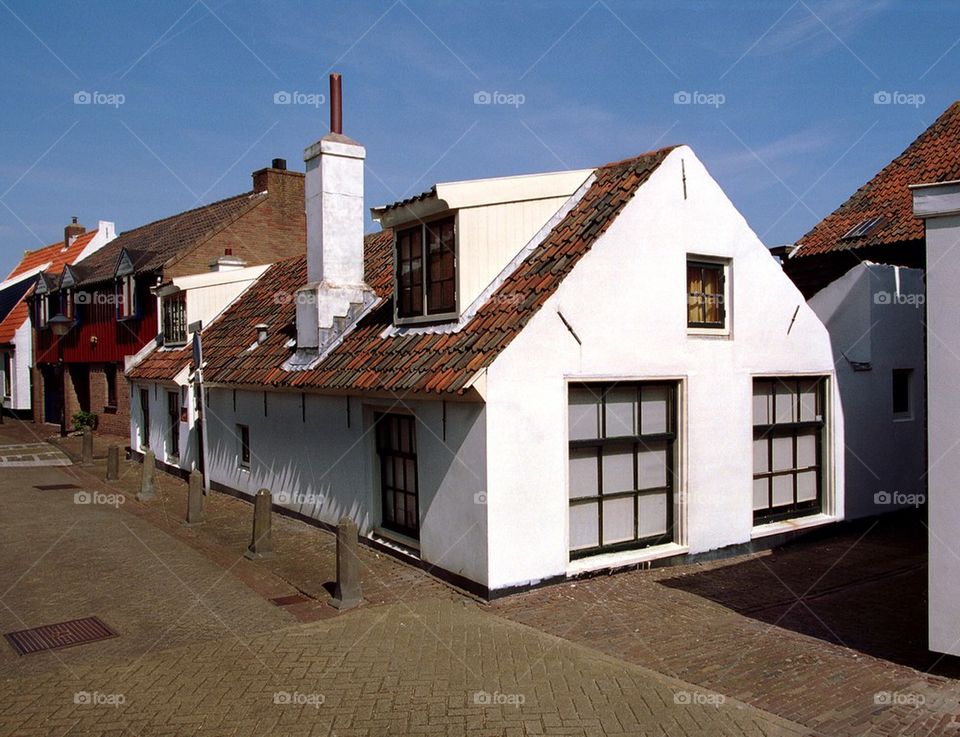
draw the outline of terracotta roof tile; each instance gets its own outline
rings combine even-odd
[[[924,236],[923,221],[913,216],[910,185],[960,179],[960,102],[955,102],[902,153],[858,190],[844,203],[799,240],[800,247],[792,258],[811,256],[825,253],[922,240]],[[873,217],[883,217],[882,221],[862,237],[843,239],[851,229]]]
[[[286,346],[295,322],[295,307],[290,300],[276,299],[277,294],[290,295],[306,283],[306,257],[300,257],[275,264],[203,332],[206,380],[213,383],[299,387],[338,391],[375,390],[380,391],[461,392],[478,371],[488,366],[530,320],[637,191],[673,148],[667,148],[596,169],[596,179],[585,195],[505,281],[464,327],[454,333],[415,333],[383,337],[384,330],[392,325],[392,232],[387,230],[365,236],[365,279],[384,301],[360,322],[314,370],[291,372],[281,369],[292,350]],[[157,350],[128,373],[134,379],[170,379],[191,360],[189,348],[157,358]],[[249,352],[257,323],[267,323],[271,329],[266,342]]]

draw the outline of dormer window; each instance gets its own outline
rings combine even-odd
[[[186,292],[180,291],[162,298],[163,308],[162,312],[164,345],[181,345],[187,343]]]
[[[126,319],[135,317],[135,283],[133,273],[119,278],[117,285],[117,313],[118,319]]]
[[[36,316],[37,326],[40,330],[46,327],[49,319],[49,296],[45,295],[39,295],[35,302],[36,308]]]
[[[397,315],[398,319],[439,318],[455,316],[457,311],[456,266],[456,239],[455,215],[398,230],[396,243]]]

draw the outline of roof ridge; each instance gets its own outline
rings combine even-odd
[[[231,196],[170,215],[141,225],[129,230],[121,232],[117,234],[118,238],[138,231],[151,226],[157,225],[182,216],[187,215],[228,202],[257,195],[264,194],[251,190],[246,192]]]
[[[673,150],[685,144],[673,144],[644,152],[634,156],[601,165],[596,169],[608,169],[628,166],[640,162],[648,157],[660,155]]]

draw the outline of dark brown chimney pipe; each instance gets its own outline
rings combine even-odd
[[[331,133],[342,134],[342,99],[341,76],[339,73],[331,73],[329,77],[330,83],[330,129]]]

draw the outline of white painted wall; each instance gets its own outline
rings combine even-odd
[[[822,323],[688,147],[673,151],[520,335],[491,366],[487,375],[489,586],[496,588],[527,583],[568,572],[567,380],[680,378],[683,409],[680,474],[682,542],[694,553],[749,541],[752,533],[752,381],[758,375],[811,373],[831,377],[829,451],[824,463],[834,476],[827,511],[843,510],[842,413],[832,388],[834,375],[829,337]],[[731,258],[732,334],[730,338],[690,337],[686,325],[686,259],[688,253]],[[559,308],[584,342],[581,348],[556,314]],[[627,562],[635,552],[604,559],[603,563]],[[683,197],[681,161],[685,163],[688,198]]]
[[[933,188],[925,191],[926,218],[926,244],[928,409],[929,569],[929,648],[937,652],[960,655],[960,512],[960,496],[956,491],[960,476],[960,366],[960,323],[956,320],[960,310],[960,295],[955,288],[960,275],[960,258],[955,246],[960,240],[960,215],[953,213],[953,188],[948,186],[945,193],[945,214],[939,216]]]
[[[150,421],[150,442],[149,449],[153,450],[158,460],[168,465],[190,471],[197,467],[197,445],[192,385],[186,389],[187,422],[177,422],[177,431],[179,435],[180,451],[178,456],[173,455],[173,449],[168,431],[170,427],[167,403],[167,392],[176,393],[180,399],[180,406],[185,406],[181,387],[173,383],[149,382],[139,382],[132,385],[133,393],[130,405],[131,409],[130,447],[142,453],[147,450],[140,441],[140,427],[142,423],[142,409],[140,401],[140,389],[147,389],[149,397]]]
[[[417,419],[421,559],[480,583],[486,583],[486,469],[485,465],[486,419],[482,404],[447,401],[445,434],[441,401],[375,400],[351,397],[348,422],[347,397],[287,392],[268,392],[265,415],[264,392],[212,387],[206,412],[211,480],[251,495],[263,487],[274,492],[274,502],[333,525],[346,515],[356,520],[362,535],[369,535],[380,522],[379,470],[372,429],[375,411],[413,412]],[[235,426],[245,423],[250,429],[251,462],[249,471],[239,467],[240,442]]]
[[[926,494],[926,393],[924,336],[925,292],[922,270],[862,263],[812,297],[808,302],[830,331],[840,396],[844,410],[846,443],[845,518],[858,518],[917,505]],[[908,418],[894,418],[892,403],[892,378],[894,369],[911,369],[912,415]],[[854,370],[853,362],[869,365],[869,370]]]
[[[458,268],[458,296],[461,309],[471,304],[487,286],[567,200],[574,190],[570,190],[565,196],[462,208],[457,213]]]

